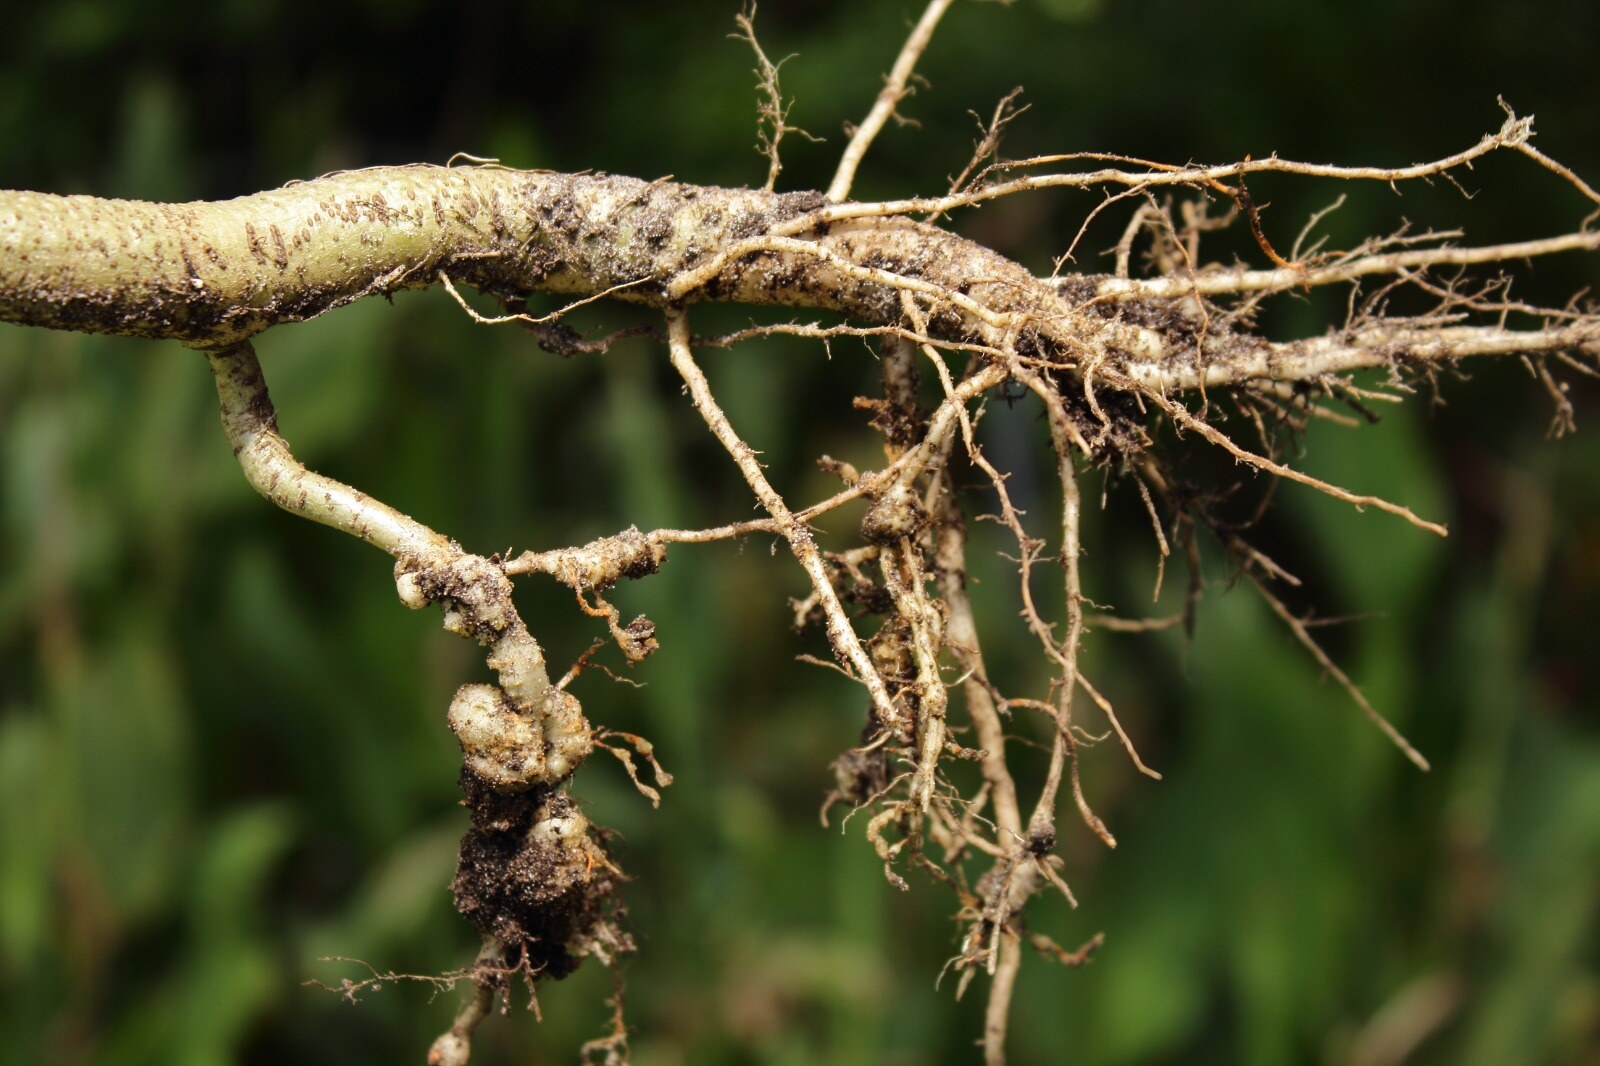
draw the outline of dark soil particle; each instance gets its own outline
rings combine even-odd
[[[576,803],[564,794],[541,788],[510,796],[498,793],[476,775],[464,770],[460,782],[474,827],[463,837],[453,889],[457,910],[482,932],[497,938],[508,947],[509,961],[539,975],[559,979],[573,972],[582,961],[582,947],[595,941],[616,910],[613,898],[618,878],[599,845],[591,836]],[[575,822],[586,827],[576,832],[550,831],[551,827]]]
[[[545,802],[551,790],[548,786],[539,786],[520,793],[505,793],[497,791],[489,781],[463,766],[457,783],[464,795],[463,804],[468,808],[474,829],[489,833],[509,833],[524,834],[531,826],[535,810]]]
[[[833,763],[837,793],[853,807],[860,806],[879,794],[887,784],[888,772],[886,755],[881,747],[866,751],[852,749],[845,752]]]

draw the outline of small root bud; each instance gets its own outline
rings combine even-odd
[[[413,610],[421,610],[428,605],[429,601],[416,572],[401,568],[404,564],[396,564],[396,585],[399,598],[406,607]]]

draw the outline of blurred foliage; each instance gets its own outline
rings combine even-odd
[[[1600,445],[1596,388],[1578,382],[1580,435],[1547,442],[1548,400],[1518,366],[1471,366],[1370,429],[1315,428],[1305,443],[1308,469],[1451,522],[1447,542],[1291,487],[1280,490],[1260,544],[1307,580],[1294,606],[1358,619],[1327,633],[1336,657],[1436,763],[1422,776],[1394,752],[1213,557],[1196,637],[1093,635],[1089,663],[1166,781],[1138,779],[1109,744],[1087,760],[1087,787],[1124,846],[1109,854],[1067,821],[1062,841],[1082,909],[1045,901],[1035,920],[1064,944],[1107,933],[1101,957],[1078,972],[1027,959],[1014,1018],[1017,1063],[1580,1063],[1600,1060],[1600,665]],[[475,937],[450,909],[457,755],[442,718],[452,690],[483,670],[476,651],[396,604],[385,558],[365,546],[271,510],[245,486],[217,429],[209,374],[178,346],[5,328],[0,331],[0,1040],[6,1062],[134,1063],[417,1061],[457,998],[400,982],[351,1004],[304,982],[362,976],[361,966],[434,974],[468,962]],[[606,4],[59,0],[9,9],[0,43],[0,185],[129,197],[228,197],[342,167],[486,154],[519,165],[759,184],[750,57],[731,32],[734,0]],[[624,688],[586,677],[580,692],[595,721],[650,735],[678,780],[654,813],[602,757],[575,780],[597,821],[618,828],[641,952],[625,966],[639,1063],[972,1062],[983,999],[933,982],[954,941],[949,893],[920,879],[908,895],[886,885],[855,822],[843,836],[815,824],[830,759],[858,736],[863,700],[840,678],[792,661],[818,642],[789,632],[785,600],[801,583],[787,555],[756,542],[674,551],[661,575],[619,595],[660,622],[663,650]],[[1168,0],[1023,0],[956,6],[921,69],[929,81],[905,107],[921,128],[889,128],[862,172],[861,196],[938,191],[963,164],[981,114],[1016,83],[1031,102],[1008,151],[1114,150],[1174,161],[1265,154],[1392,165],[1450,152],[1499,124],[1496,93],[1539,118],[1542,147],[1596,179],[1600,6],[1578,0],[1195,4]],[[260,346],[288,438],[302,457],[483,550],[570,544],[626,526],[710,524],[749,514],[750,500],[646,342],[563,362],[514,334],[477,328],[435,291],[370,302],[266,336]],[[861,349],[774,343],[705,357],[714,385],[784,487],[820,495],[817,453],[872,459],[876,446],[849,407],[875,373]],[[861,117],[916,10],[910,2],[767,2],[757,24],[797,103],[790,118],[829,143],[786,142],[786,187],[826,185],[845,120]],[[1584,209],[1526,161],[1490,160],[1467,178],[1482,191],[1361,189],[1329,224],[1336,242],[1396,226],[1467,224],[1482,241],[1569,230]],[[541,993],[543,1015],[487,1024],[481,1062],[563,1061],[603,1026],[610,976],[590,967]],[[1089,530],[1088,594],[1130,613],[1145,612],[1156,558],[1139,501],[1115,485]],[[956,224],[1027,262],[1044,263],[1070,240],[1092,200],[1065,194],[997,204]],[[984,431],[1038,517],[1051,514],[1036,410],[994,408]],[[1016,692],[1041,686],[998,559],[979,596],[995,672]],[[523,603],[555,662],[571,661],[596,634],[563,592],[530,582]],[[1271,232],[1290,236],[1331,190],[1262,179]],[[1566,295],[1596,281],[1593,257],[1543,263],[1529,287]],[[1318,330],[1330,308],[1289,302],[1272,328]],[[1216,456],[1195,455],[1195,477],[1236,477]],[[980,548],[1003,549],[997,529],[979,525]],[[1113,244],[1119,218],[1082,247]]]

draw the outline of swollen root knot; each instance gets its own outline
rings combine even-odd
[[[869,543],[882,546],[892,544],[903,538],[914,537],[927,526],[929,515],[909,487],[897,482],[874,501],[861,521],[861,534]]]
[[[471,1038],[466,1034],[453,1029],[441,1035],[430,1048],[427,1059],[428,1066],[468,1066],[471,1054]]]
[[[416,571],[396,566],[396,587],[399,598],[404,606],[412,610],[423,610],[430,602],[420,576]]]
[[[462,746],[464,766],[502,793],[521,792],[537,784],[553,784],[567,777],[593,749],[594,740],[575,697],[563,690],[552,689],[541,714],[530,714],[516,707],[500,687],[485,684],[465,684],[458,690],[448,711],[448,724]]]
[[[637,579],[655,574],[666,556],[666,544],[632,526],[620,533],[595,540],[585,545],[540,553],[526,553],[507,567],[513,572],[548,574],[574,590],[605,590],[625,579]]]
[[[396,591],[403,604],[412,609],[420,609],[437,602],[443,610],[445,629],[486,645],[491,644],[508,630],[521,625],[512,601],[511,581],[495,561],[454,549],[430,558],[401,557],[395,567]]]

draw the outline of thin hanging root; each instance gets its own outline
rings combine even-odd
[[[611,970],[614,985],[613,994],[607,1002],[612,1009],[610,1032],[606,1036],[586,1042],[580,1050],[581,1061],[587,1066],[596,1061],[591,1056],[601,1056],[598,1060],[599,1066],[628,1066],[629,1061],[628,1030],[624,1015],[625,990],[621,973],[616,967]]]
[[[1165,574],[1166,563],[1172,553],[1148,486],[1144,477],[1136,475],[1134,479],[1151,522],[1152,528],[1159,550],[1156,576],[1154,581],[1151,602],[1159,602]]]
[[[898,614],[910,630],[910,641],[916,666],[916,705],[914,727],[918,752],[909,792],[914,810],[925,814],[929,809],[938,773],[938,763],[944,752],[947,738],[946,723],[948,693],[939,672],[939,652],[943,642],[942,617],[927,595],[918,552],[907,537],[902,537],[893,549],[880,555],[879,562]]]
[[[644,784],[639,777],[631,754],[626,747],[605,743],[612,737],[618,738],[632,745],[640,756],[648,762],[652,769],[657,784],[664,788],[673,784],[673,776],[663,768],[655,757],[653,745],[649,740],[631,733],[608,729],[597,730],[595,743],[616,757],[622,764],[637,790],[651,801],[653,807],[659,808],[660,794],[656,789]]]
[[[902,717],[843,609],[827,573],[824,560],[809,529],[797,518],[767,479],[753,449],[736,433],[710,390],[709,384],[693,357],[689,344],[690,332],[687,316],[682,310],[668,311],[670,359],[688,387],[694,403],[706,424],[731,457],[810,578],[826,618],[827,635],[837,655],[851,666],[858,680],[867,687],[880,718],[887,726]]]
[[[1101,838],[1114,847],[1114,842],[1098,817],[1091,812],[1076,784],[1076,743],[1071,735],[1073,698],[1078,685],[1078,652],[1083,630],[1083,602],[1079,562],[1081,547],[1081,501],[1072,455],[1076,434],[1059,395],[1034,373],[1018,367],[1019,379],[1043,401],[1057,459],[1057,470],[1062,493],[1062,543],[1060,558],[1064,576],[1064,597],[1067,616],[1067,634],[1056,654],[1062,670],[1051,756],[1044,785],[1029,821],[1030,831],[1053,831],[1055,802],[1066,763],[1071,762],[1076,798],[1085,821]]]
[[[638,664],[660,647],[655,635],[655,625],[647,616],[639,615],[625,627],[621,624],[619,611],[597,590],[589,591],[596,603],[591,606],[585,596],[584,590],[580,587],[574,590],[580,610],[591,617],[599,618],[605,621],[615,644],[630,664]]]
[[[917,760],[909,791],[912,806],[923,815],[929,811],[938,774],[938,765],[946,746],[948,693],[939,671],[939,655],[944,642],[944,618],[927,593],[921,548],[915,543],[927,520],[926,510],[912,493],[912,484],[902,480],[881,493],[861,526],[879,546],[877,561],[899,620],[907,627],[916,671],[914,713]],[[892,463],[912,451],[912,428],[924,422],[917,396],[915,345],[896,337],[884,345],[882,359],[885,400],[891,421],[886,428],[885,454]],[[929,451],[931,468],[940,465],[933,457],[948,452],[948,445],[937,439],[929,449],[929,429],[915,447],[919,451]],[[922,472],[916,467],[907,467],[912,482]],[[958,419],[965,425],[965,406],[958,408]],[[901,304],[913,308],[906,293]]]
[[[1261,581],[1252,575],[1251,580],[1257,590],[1276,615],[1287,625],[1301,645],[1307,649],[1322,667],[1344,690],[1360,708],[1368,719],[1412,762],[1423,771],[1429,771],[1431,766],[1427,759],[1385,718],[1375,710],[1357,686],[1332,660],[1311,635],[1305,622],[1293,614],[1281,600],[1266,589]]]
[[[974,149],[968,163],[949,185],[949,193],[956,194],[966,188],[969,179],[989,161],[997,157],[1007,128],[1020,115],[1030,109],[1031,105],[1017,105],[1017,101],[1023,94],[1022,86],[1014,88],[998,102],[989,121],[985,124],[975,112],[969,112],[980,124],[982,135],[974,145]],[[931,223],[938,220],[940,212],[931,212],[924,220]]]
[[[1156,391],[1140,387],[1130,380],[1124,383],[1159,406],[1178,424],[1197,433],[1210,442],[1222,448],[1239,461],[1285,479],[1299,482],[1358,508],[1371,506],[1402,518],[1416,527],[1441,536],[1448,536],[1448,529],[1443,525],[1423,519],[1406,507],[1378,497],[1356,494],[1242,448],[1224,434]]]
[[[841,201],[847,198],[857,170],[869,147],[904,97],[916,63],[927,46],[938,23],[954,0],[932,0],[904,45],[882,89],[868,114],[854,133],[844,152],[827,193],[828,200]]]
[[[984,954],[987,961],[986,968],[991,978],[996,977],[1000,961],[1000,946],[1005,934],[1009,932],[1006,921],[1009,908],[1009,894],[1007,889],[1011,881],[1007,880],[1001,882],[994,899],[986,910],[986,918],[990,935],[988,944]]]
[[[1014,990],[1021,959],[1021,946],[1015,937],[1003,937],[998,946],[998,962],[994,969],[985,1019],[984,1046],[984,1066],[1006,1066],[1005,1048],[1008,1026],[1009,1006]]]
[[[981,765],[986,787],[990,790],[1000,839],[1013,842],[1021,840],[1022,826],[1015,785],[1005,758],[1005,732],[995,697],[986,683],[986,670],[970,598],[966,586],[966,534],[958,504],[947,484],[941,498],[945,513],[941,521],[935,555],[940,591],[951,613],[946,626],[946,640],[958,662],[967,670],[961,686],[966,699],[966,708],[983,754]]]
[[[1035,950],[1061,964],[1070,967],[1078,967],[1086,964],[1104,944],[1104,933],[1098,933],[1074,951],[1067,951],[1043,934],[1029,932],[1028,937],[1029,943]]]
[[[473,987],[458,1011],[450,1029],[436,1039],[429,1051],[427,1060],[428,1066],[469,1066],[472,1042],[476,1028],[493,1009],[498,979],[488,975],[502,973],[504,965],[503,945],[496,938],[486,936],[471,971]]]
[[[1078,748],[1076,742],[1068,738],[1068,758],[1073,796],[1076,805],[1084,822],[1107,847],[1117,848],[1117,841],[1103,821],[1091,808],[1083,792],[1079,768]]]
[[[1058,858],[1051,856],[1033,859],[1036,868],[1050,883],[1060,891],[1070,906],[1074,908],[1078,907],[1078,900],[1068,884],[1053,867],[1052,861],[1059,862]]]
[[[1088,188],[1101,185],[1133,186],[1142,190],[1166,186],[1213,187],[1219,182],[1259,173],[1276,173],[1341,180],[1370,181],[1393,184],[1442,176],[1451,181],[1450,172],[1498,150],[1517,150],[1561,176],[1591,200],[1600,204],[1600,196],[1561,164],[1550,161],[1528,143],[1532,135],[1532,118],[1519,118],[1507,110],[1507,117],[1498,133],[1484,136],[1472,147],[1431,162],[1393,168],[1331,165],[1288,160],[1274,156],[1212,166],[1164,164],[1122,154],[1098,152],[1073,152],[1006,161],[987,168],[962,192],[938,197],[923,197],[876,203],[840,203],[814,213],[816,220],[834,221],[847,218],[948,211],[1023,192],[1048,188]],[[989,181],[991,174],[1072,161],[1112,164],[1093,171],[1023,176],[1005,181]]]
[[[554,322],[576,309],[643,284],[644,278],[618,284],[596,293],[570,302],[557,310],[541,316],[531,316],[524,313],[517,313],[491,317],[482,315],[468,303],[445,272],[441,270],[437,276],[446,291],[474,322],[483,325],[521,324],[527,326],[538,326]]]
[[[1132,619],[1102,614],[1093,614],[1087,617],[1091,627],[1112,632],[1131,633],[1142,633],[1162,631],[1182,625],[1185,620],[1183,614],[1177,614],[1157,617]]]
[[[1054,834],[1056,798],[1065,767],[1070,764],[1073,795],[1086,824],[1110,847],[1116,842],[1087,804],[1078,774],[1076,742],[1072,736],[1071,705],[1078,679],[1077,656],[1084,624],[1079,566],[1081,505],[1072,459],[1073,448],[1083,443],[1057,395],[1034,373],[1013,362],[1011,373],[1040,396],[1046,406],[1063,495],[1063,541],[1061,555],[1068,622],[1066,638],[1058,648],[1031,604],[1024,575],[1024,613],[1062,669],[1060,707],[1051,709],[1054,726],[1051,755],[1045,783],[1028,824],[1028,841],[1050,839]],[[994,869],[995,894],[983,913],[990,937],[984,956],[992,979],[986,1011],[984,1049],[986,1066],[1003,1066],[1010,1004],[1020,965],[1021,945],[1017,934],[1007,928],[1008,917],[1034,893],[1041,878],[1053,884],[1075,905],[1071,889],[1041,857],[1036,857],[1023,869],[1017,867],[1024,843],[1013,793],[1009,819],[1019,823],[1013,832],[1018,849]],[[1025,569],[1033,549],[1006,494],[1002,478],[976,453],[973,460],[985,470],[1000,496],[1007,521],[1017,536]],[[963,976],[963,989],[974,971],[969,968]]]
[[[815,143],[823,140],[787,123],[791,102],[784,99],[778,73],[788,58],[773,64],[759,44],[754,28],[755,6],[753,2],[734,19],[740,31],[733,37],[747,41],[754,53],[757,61],[757,87],[764,98],[758,104],[758,149],[767,157],[769,165],[765,189],[770,192],[776,187],[777,179],[782,169],[780,145],[786,133],[793,132]]]
[[[884,874],[889,883],[901,891],[909,891],[909,884],[892,869],[892,865],[911,837],[906,837],[891,844],[882,836],[885,827],[901,818],[908,810],[904,803],[891,803],[870,819],[866,831],[866,836],[884,865]]]
[[[941,497],[943,510],[935,556],[942,595],[950,609],[946,638],[969,676],[963,684],[968,714],[984,752],[981,765],[994,807],[998,839],[1007,846],[1006,858],[999,859],[991,875],[1006,879],[999,871],[1015,861],[1015,849],[1022,846],[1023,825],[1015,785],[1006,758],[1006,740],[998,703],[986,680],[987,676],[966,582],[966,532],[958,503],[947,482]],[[1010,1003],[1021,958],[1019,947],[1003,941],[991,957],[992,975],[986,1007],[984,1041],[986,1063],[1003,1064]],[[963,970],[957,993],[963,992],[978,970],[970,966]],[[1072,899],[1064,880],[1058,886]]]
[[[1133,763],[1140,773],[1155,780],[1163,780],[1163,775],[1146,765],[1138,753],[1131,739],[1122,726],[1111,702],[1084,676],[1080,673],[1077,678],[1080,686],[1105,715]]]
[[[591,669],[600,669],[607,673],[614,680],[624,683],[637,686],[638,683],[618,676],[591,661],[594,655],[608,643],[603,639],[597,639],[577,658],[569,669],[556,683],[555,687],[560,690],[564,690],[585,671]]]

